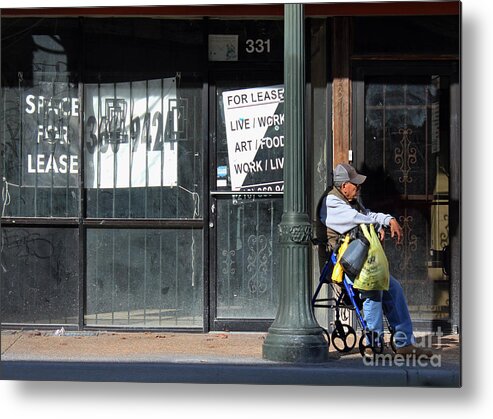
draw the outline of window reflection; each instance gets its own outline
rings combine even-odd
[[[399,246],[390,240],[386,240],[385,247],[395,276],[399,278],[406,292],[413,318],[430,320],[449,318],[449,258],[448,215],[449,197],[448,156],[449,152],[448,115],[448,78],[434,75],[425,77],[370,77],[365,82],[365,167],[370,180],[364,191],[364,200],[369,208],[391,213],[397,216],[404,232],[403,243]]]
[[[280,250],[277,237],[277,229],[282,213],[282,200],[243,196],[238,196],[231,199],[224,199],[218,200],[218,218],[221,222],[217,227],[218,240],[217,249],[218,302],[217,314],[219,318],[274,318],[276,314],[280,276]]]
[[[1,318],[3,323],[69,324],[77,324],[78,308],[78,296],[77,287],[79,279],[78,270],[78,229],[62,228],[14,228],[2,226],[1,267]]]
[[[87,235],[87,299],[85,323],[89,325],[116,325],[158,327],[202,327],[203,310],[202,241],[202,232],[187,230],[142,230],[118,229],[104,230],[89,229]]]

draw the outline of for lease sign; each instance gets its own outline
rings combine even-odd
[[[39,82],[34,86],[23,91],[22,100],[22,111],[20,123],[22,135],[21,140],[22,170],[22,186],[49,187],[74,187],[78,185],[79,162],[79,128],[80,104],[76,87],[67,83],[59,82]]]
[[[237,90],[224,92],[222,96],[228,148],[229,167],[231,179],[231,190],[236,191],[283,191],[284,139],[284,89],[282,85]]]

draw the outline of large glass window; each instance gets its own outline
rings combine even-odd
[[[280,265],[280,251],[278,243],[277,230],[282,212],[282,199],[270,198],[237,196],[232,199],[218,199],[218,217],[221,221],[217,227],[217,275],[218,289],[217,314],[218,318],[271,318],[275,317],[279,295]]]
[[[79,229],[69,226],[71,222],[66,219],[79,217],[80,193],[78,176],[80,172],[79,127],[81,108],[78,87],[79,56],[77,52],[79,39],[77,35],[79,24],[77,19],[13,19],[2,19],[2,100],[0,106],[0,170],[2,178],[1,281],[1,322],[6,323],[60,324],[78,324],[79,309]],[[43,226],[29,225],[40,218],[56,220],[56,225],[46,222]],[[20,216],[25,222],[19,223]]]
[[[200,54],[203,41],[202,22],[159,19],[87,19],[84,24],[85,60],[83,122],[85,214],[89,222],[93,218],[115,221],[111,229],[100,229],[94,225],[87,230],[86,242],[87,268],[85,324],[93,326],[126,326],[178,328],[203,327],[203,231],[194,220],[203,220],[203,150],[202,75],[196,72],[205,56]],[[145,219],[145,228],[126,229],[128,219]],[[162,219],[174,220],[172,226],[163,228]]]
[[[9,227],[2,226],[2,323],[64,323],[158,327],[203,327],[203,163],[204,137],[203,89],[205,53],[203,21],[147,18],[54,18],[30,19],[2,18],[2,102],[0,108],[0,170],[2,178],[2,221]],[[79,306],[85,305],[85,319],[79,319]]]
[[[238,320],[266,321],[275,317],[279,298],[280,268],[280,251],[278,237],[278,225],[281,219],[282,211],[284,148],[284,88],[279,79],[279,72],[274,68],[268,72],[251,72],[244,74],[228,74],[229,78],[217,81],[216,100],[217,105],[215,154],[216,166],[213,182],[216,186],[213,204],[214,227],[216,244],[216,256],[214,261],[216,268],[216,321],[225,328],[238,327]],[[252,80],[241,80],[242,76]]]
[[[83,34],[85,44],[84,103],[84,176],[86,192],[86,215],[90,218],[113,218],[190,219],[202,217],[203,158],[202,89],[203,75],[194,72],[202,68],[204,56],[203,22],[191,20],[106,18],[108,19],[84,19]]]
[[[0,123],[1,141],[0,169],[3,179],[3,194],[2,217],[77,217],[79,212],[79,201],[78,174],[80,169],[79,150],[79,121],[81,110],[78,91],[76,41],[77,21],[72,19],[30,19],[26,20],[2,19],[2,98]]]
[[[202,230],[195,230],[91,229],[87,230],[87,300],[85,320],[86,325],[161,327],[203,327],[203,301]]]
[[[199,218],[202,214],[201,200],[202,192],[202,147],[200,115],[201,105],[201,85],[181,74],[152,80],[84,84],[85,154],[85,185],[87,189],[87,216],[93,218]]]
[[[2,323],[70,324],[78,324],[78,288],[79,278],[78,255],[79,251],[78,240],[78,230],[73,228],[6,227],[2,225],[1,256],[1,317]]]
[[[404,235],[402,244],[397,245],[392,241],[387,241],[385,247],[390,260],[392,273],[399,279],[405,291],[413,318],[427,320],[443,320],[449,318],[450,264],[450,240],[449,209],[450,145],[450,76],[436,74],[427,76],[366,77],[365,82],[365,173],[370,175],[364,190],[365,200],[369,207],[396,215],[403,228]]]

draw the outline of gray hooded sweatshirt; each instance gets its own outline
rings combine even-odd
[[[374,224],[378,231],[382,226],[388,227],[390,222],[393,217],[388,214],[372,212],[368,210],[358,201],[350,203],[337,188],[333,188],[326,197],[320,211],[320,217],[322,222],[327,226],[328,230],[329,247],[334,249],[336,244],[335,240],[338,235],[343,235],[360,224]]]

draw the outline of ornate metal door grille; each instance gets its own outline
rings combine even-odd
[[[404,231],[403,242],[398,245],[389,239],[384,243],[391,267],[391,273],[400,280],[407,296],[413,319],[431,321],[449,319],[449,293],[450,285],[448,221],[449,192],[450,118],[450,80],[448,76],[428,74],[424,75],[380,76],[365,76],[355,103],[360,104],[355,115],[362,115],[356,124],[358,132],[364,133],[364,140],[358,143],[358,157],[364,163],[359,165],[369,179],[363,191],[363,202],[371,209],[393,214],[397,217]]]

